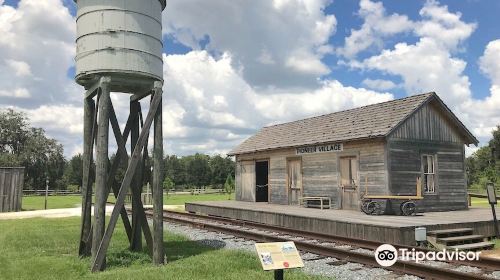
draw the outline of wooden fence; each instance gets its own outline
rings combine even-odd
[[[0,167],[0,212],[4,212],[21,211],[22,201],[22,191],[24,183],[24,167]]]

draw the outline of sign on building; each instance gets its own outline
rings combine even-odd
[[[308,154],[318,153],[335,152],[339,152],[343,151],[343,144],[341,143],[337,143],[335,144],[321,145],[317,145],[300,147],[296,148],[296,153],[297,155]]]

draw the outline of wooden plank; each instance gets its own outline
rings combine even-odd
[[[161,83],[155,85],[154,96],[160,96],[159,108],[156,112],[154,120],[154,137],[153,160],[153,180],[152,184],[153,204],[153,263],[157,265],[165,263],[166,261],[163,242],[163,190],[162,186],[163,178],[162,174],[163,168],[163,142],[162,119],[162,101],[161,103],[162,90]]]
[[[107,193],[107,187],[106,187],[108,171],[108,165],[109,119],[110,106],[111,102],[108,82],[101,83],[101,95],[98,106],[99,113],[98,124],[96,150],[96,157],[95,196],[94,212],[93,235],[92,249],[91,251],[93,260],[97,257],[98,250],[105,231],[105,213]],[[102,262],[100,266],[103,270],[105,266],[105,262]]]
[[[111,79],[109,76],[103,76],[105,77],[101,77],[96,83],[86,90],[85,94],[84,95],[84,99],[91,99],[97,95],[99,91],[99,90],[102,86],[103,83],[110,83]]]
[[[124,206],[125,197],[132,181],[134,173],[139,163],[142,149],[149,134],[149,130],[157,110],[158,110],[161,99],[161,95],[155,95],[143,128],[141,132],[136,146],[130,160],[122,183],[120,189],[108,226],[103,237],[96,256],[93,261],[91,270],[94,272],[104,269],[105,258],[112,234],[116,225],[120,209]]]
[[[123,136],[121,133],[113,106],[111,104],[110,115],[110,121],[118,147],[118,151],[108,176],[108,185],[112,187],[115,198],[117,198],[119,191],[119,187],[115,184],[114,179],[115,174],[119,166],[120,162],[124,159],[128,161],[129,156],[126,150],[126,140],[131,130],[132,115],[129,115],[124,131]],[[142,226],[142,230],[145,236],[146,242],[149,249],[149,254],[152,255],[153,247],[151,234],[141,199],[135,201],[138,208],[137,210],[139,214],[140,225]],[[122,207],[120,214],[126,230],[129,241],[130,243],[133,237],[132,228],[125,207]]]
[[[115,198],[118,196],[119,189],[115,182],[114,178],[120,164],[120,162],[128,160],[128,155],[126,149],[126,140],[124,140],[128,138],[128,133],[130,130],[130,121],[131,117],[129,116],[124,130],[124,134],[122,135],[117,119],[115,111],[113,106],[111,103],[110,108],[110,121],[118,148],[118,150],[113,163],[109,172],[108,177],[107,186],[110,186],[112,188]],[[130,243],[132,240],[132,229],[125,206],[121,208],[120,214]]]
[[[90,256],[90,243],[83,240],[90,235],[91,221],[92,188],[91,185],[91,167],[94,137],[94,133],[96,133],[96,128],[93,127],[96,119],[96,109],[94,100],[91,98],[84,98],[84,115],[83,156],[82,160],[83,164],[82,166],[83,170],[82,187],[81,191],[82,195],[82,203],[81,226],[79,250],[79,257]]]
[[[132,239],[130,245],[130,250],[138,252],[142,250],[142,238],[141,225],[142,223],[139,219],[139,215],[138,211],[139,207],[137,204],[138,200],[140,201],[142,183],[140,180],[140,166],[142,165],[142,161],[134,171],[133,179],[131,184],[132,200]],[[131,126],[131,151],[133,151],[136,146],[139,135],[139,101],[131,101],[130,104]]]
[[[133,94],[130,98],[130,102],[139,101],[144,98],[151,94],[152,92],[153,91],[149,90],[147,91],[146,91],[142,93]]]

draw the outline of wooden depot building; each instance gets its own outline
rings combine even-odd
[[[272,126],[265,127],[228,153],[236,158],[236,199],[240,201],[265,202],[276,204],[298,204],[300,198],[306,196],[330,197],[333,209],[360,209],[360,199],[363,194],[376,195],[416,195],[416,180],[421,177],[421,188],[423,199],[417,202],[419,211],[443,211],[464,209],[468,208],[466,182],[464,145],[479,144],[477,140],[435,93],[427,93],[395,100]]]

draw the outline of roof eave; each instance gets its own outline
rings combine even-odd
[[[381,139],[387,137],[384,135],[369,135],[371,136],[364,137],[347,139],[331,141],[321,142],[308,143],[308,144],[293,145],[277,147],[261,149],[253,150],[241,151],[241,152],[236,149],[232,151],[231,151],[226,155],[231,156],[244,155],[248,154],[264,152],[273,150],[284,149],[288,149],[306,146],[311,145],[316,145],[333,143],[346,142],[359,141],[366,140]]]

